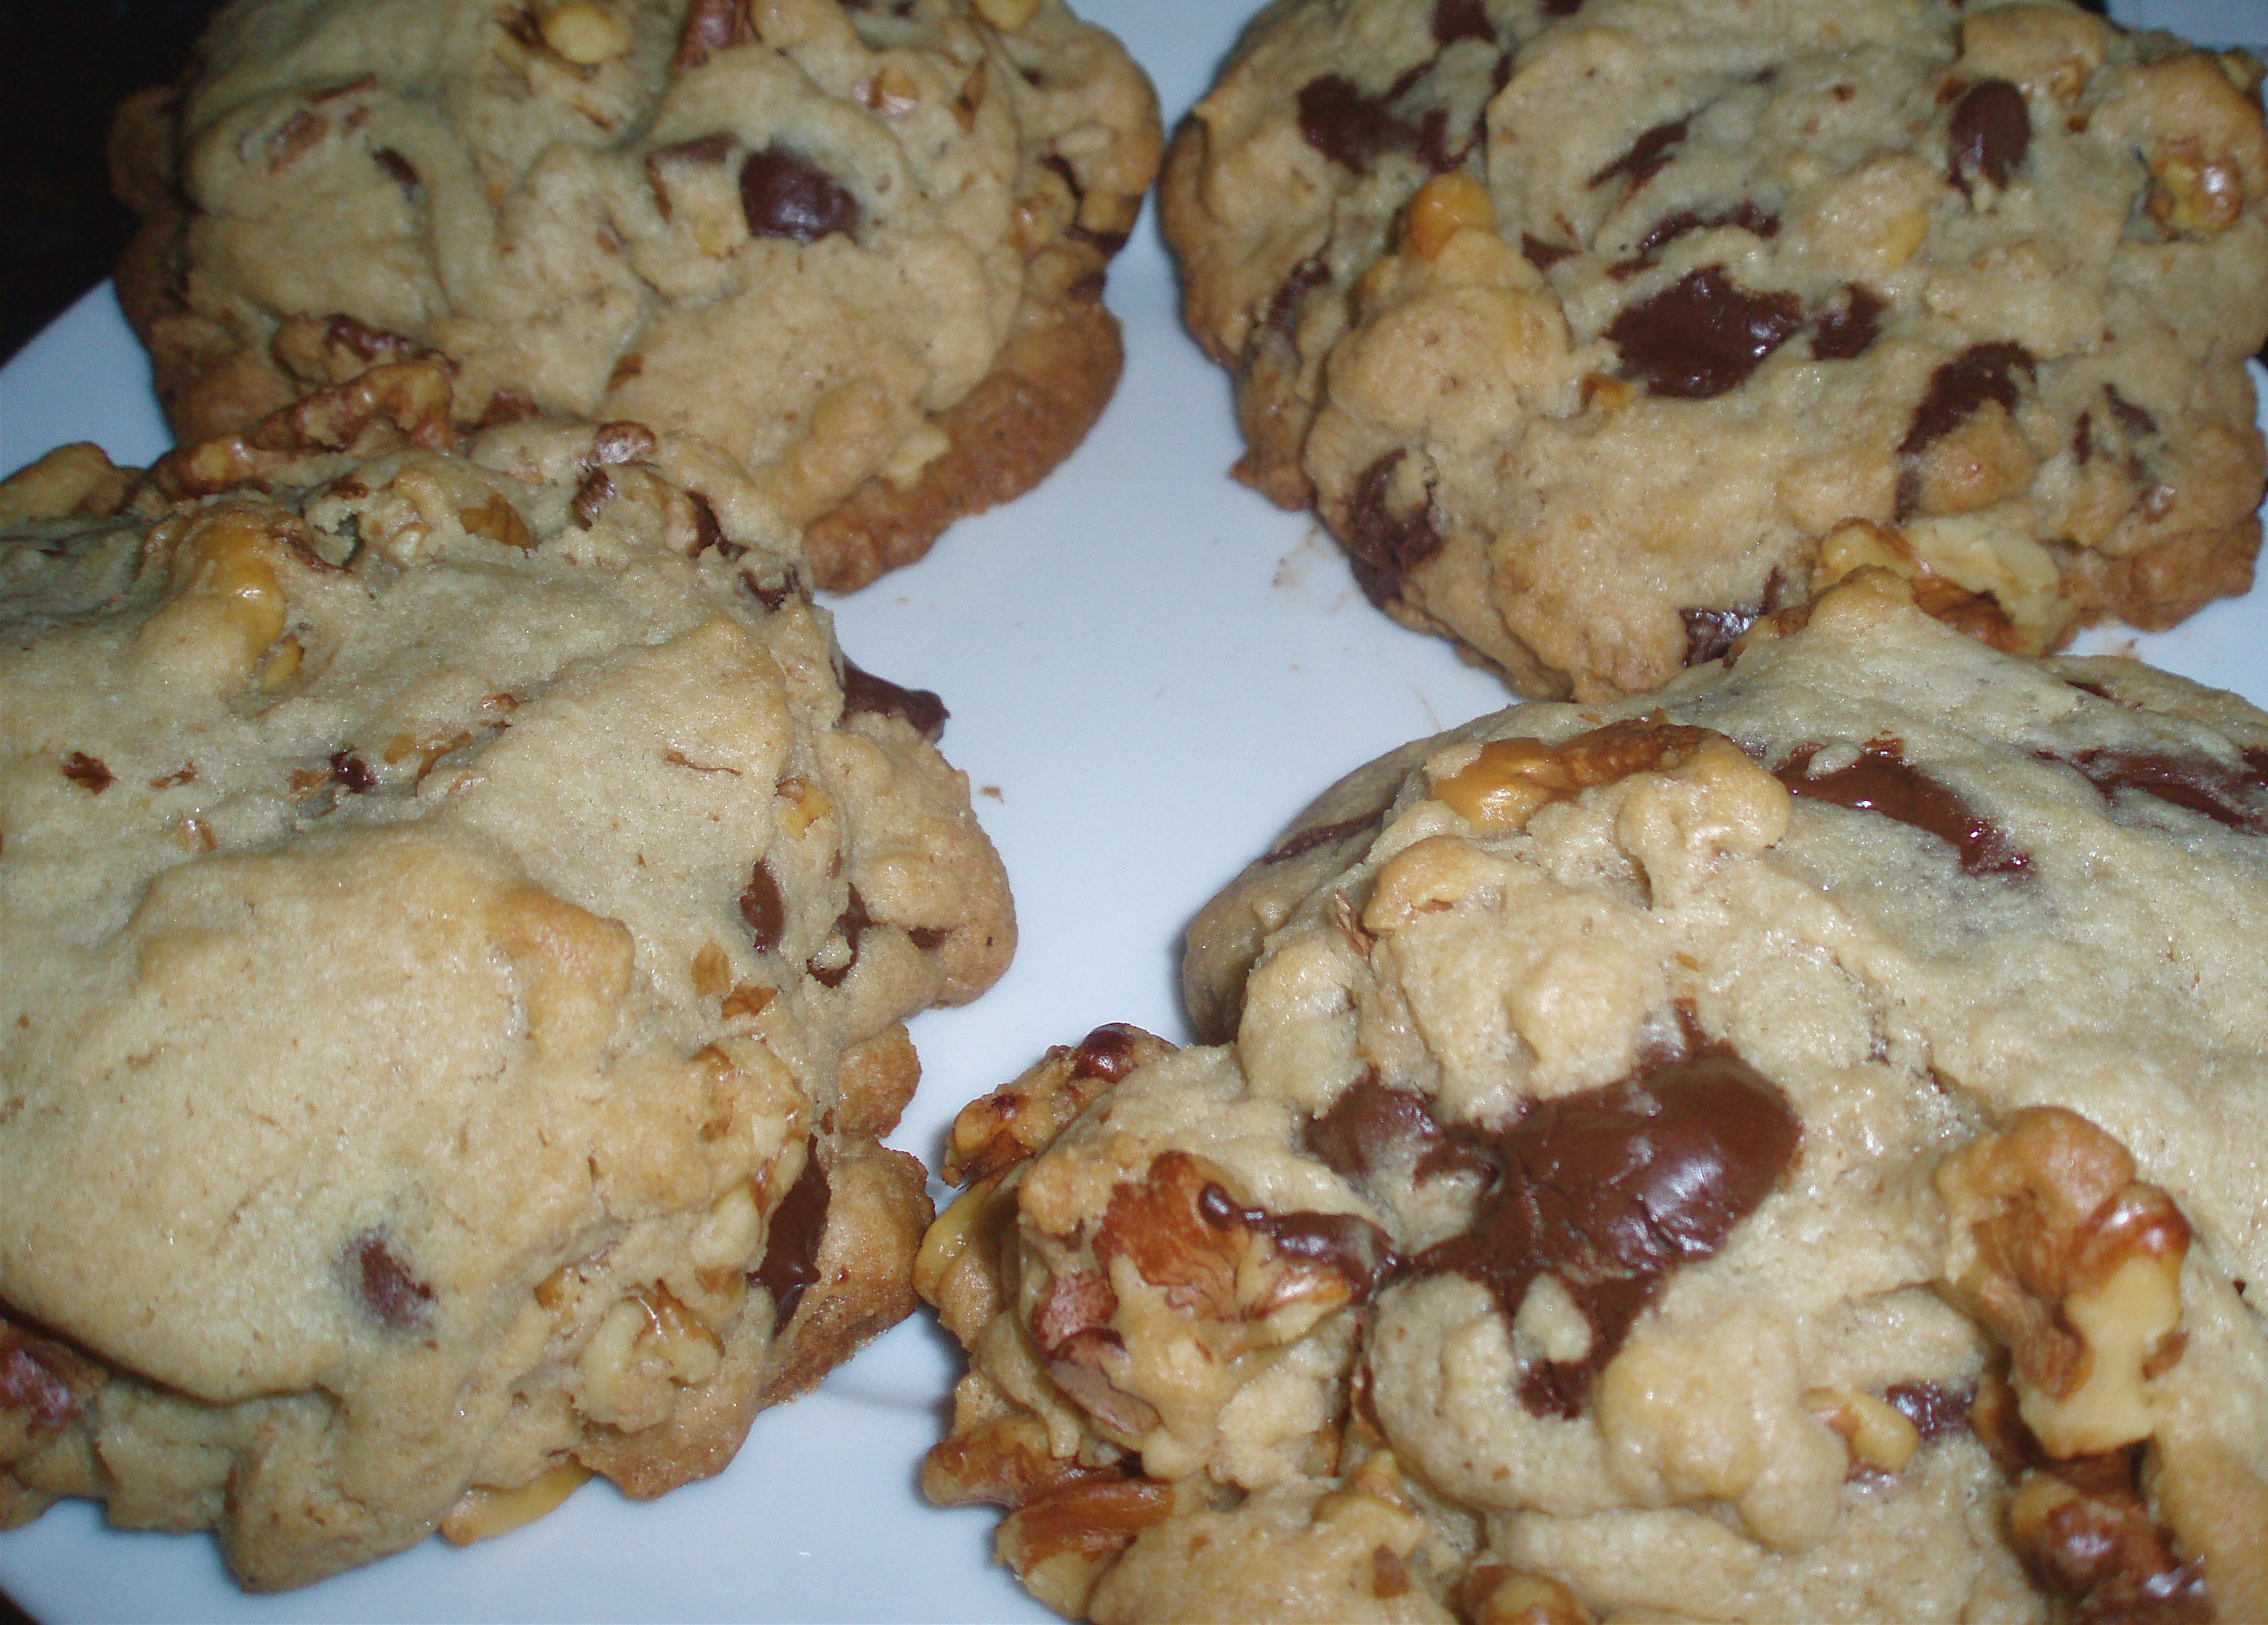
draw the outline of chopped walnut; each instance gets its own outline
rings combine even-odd
[[[2205,1625],[2215,1617],[2201,1564],[2183,1561],[2173,1550],[2168,1531],[2154,1519],[2132,1481],[2132,1469],[2123,1456],[2102,1462],[2085,1484],[2073,1482],[2065,1471],[2035,1471],[2026,1474],[2009,1502],[2007,1516],[2010,1544],[2041,1588],[2078,1603],[2078,1619],[2089,1621],[2131,1621],[2132,1625]]]
[[[591,1471],[578,1462],[567,1459],[550,1466],[524,1484],[509,1489],[475,1486],[468,1488],[442,1521],[439,1533],[453,1545],[464,1546],[511,1533],[555,1511],[592,1476]]]
[[[1010,1513],[998,1536],[998,1552],[1041,1601],[1072,1618],[1081,1616],[1100,1577],[1144,1529],[1163,1521],[1173,1511],[1174,1493],[1170,1486],[1144,1478],[1073,1483]]]
[[[1463,1618],[1474,1625],[1594,1625],[1594,1617],[1569,1588],[1545,1576],[1521,1571],[1503,1563],[1490,1562],[1476,1564],[1461,1584],[1458,1597]]]
[[[1553,802],[1572,799],[1583,790],[1616,782],[1638,772],[1674,771],[1709,749],[1738,752],[1737,747],[1712,729],[1671,723],[1660,712],[1646,717],[1610,724],[1554,745],[1524,736],[1485,743],[1468,764],[1432,782],[1433,794],[1484,833],[1523,830],[1536,812]]]
[[[1088,1466],[1075,1456],[1053,1456],[1045,1423],[1028,1413],[1011,1413],[943,1440],[928,1452],[922,1467],[921,1486],[925,1497],[938,1506],[985,1503],[1012,1511],[1042,1499],[1071,1484],[1124,1480],[1125,1469],[1120,1465]]]
[[[2163,1190],[2135,1181],[2133,1159],[2122,1145],[2079,1115],[2058,1106],[2024,1109],[1940,1164],[1935,1179],[1953,1224],[1946,1275],[1951,1296],[2010,1348],[2020,1414],[2050,1455],[2059,1459],[2104,1451],[2147,1437],[2154,1429],[2144,1383],[2179,1358],[2182,1342],[2178,1274],[2191,1238],[2189,1226]]]
[[[959,1186],[985,1178],[1034,1156],[1103,1092],[1131,1071],[1174,1051],[1174,1046],[1140,1030],[1116,1023],[1094,1030],[1079,1046],[1053,1045],[1041,1061],[1014,1080],[962,1108],[953,1125],[943,1171],[946,1182]]]

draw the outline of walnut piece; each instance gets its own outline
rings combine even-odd
[[[1520,831],[1546,805],[1572,799],[1585,789],[1613,783],[1638,772],[1675,771],[1709,749],[1739,753],[1736,746],[1712,729],[1670,723],[1661,713],[1608,725],[1553,745],[1524,736],[1485,743],[1468,764],[1432,783],[1433,794],[1485,834]]]
[[[1136,1068],[1174,1051],[1174,1046],[1130,1025],[1114,1023],[1094,1029],[1078,1046],[1053,1045],[1039,1062],[1015,1079],[962,1108],[953,1125],[942,1175],[949,1184],[962,1186],[984,1179],[1027,1159],[1048,1144],[1093,1101]]]

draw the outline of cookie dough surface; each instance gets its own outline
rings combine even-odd
[[[924,1473],[932,1499],[1003,1505],[998,1552],[1042,1600],[1093,1620],[1634,1621],[2256,1619],[2268,1605],[2268,1337],[2255,1297],[2268,1259],[2268,1041],[2254,936],[2268,925],[2268,717],[2235,698],[2117,660],[2042,661],[1999,654],[1926,616],[1889,573],[1870,571],[1651,696],[1609,707],[1526,705],[1416,744],[1340,785],[1198,919],[1187,965],[1207,1048],[1105,1028],[961,1114],[946,1177],[968,1187],[925,1237],[917,1284],[971,1352],[952,1429]]]
[[[1908,575],[1932,611],[2002,647],[2036,654],[2105,615],[2157,629],[2250,583],[2264,460],[2244,361],[2268,335],[2268,156],[2256,60],[2121,31],[2070,4],[1859,0],[1285,0],[1264,11],[1175,137],[1160,195],[1193,332],[1234,376],[1248,450],[1239,476],[1285,506],[1313,506],[1351,551],[1365,593],[1407,624],[1450,635],[1526,694],[1598,702],[1646,689],[1724,648],[1747,623],[1870,562]]]
[[[458,365],[458,409],[468,424],[542,413],[699,434],[728,454],[806,537],[821,585],[848,589],[920,556],[946,523],[1029,488],[1077,445],[1108,399],[1120,368],[1117,327],[1100,304],[1103,269],[1129,231],[1160,151],[1154,94],[1117,42],[1050,0],[917,0],[910,5],[839,4],[834,0],[573,0],[502,7],[475,0],[241,0],[218,15],[183,86],[128,104],[113,138],[121,192],[147,221],[119,271],[122,302],[151,351],[160,396],[184,441],[235,430],[312,388],[426,348]]]
[[[524,1522],[596,1472],[642,1498],[723,1468],[762,1406],[792,1395],[913,1306],[909,1267],[930,1209],[918,1163],[880,1145],[919,1076],[904,1017],[976,995],[1001,973],[1015,939],[1005,876],[934,737],[942,707],[843,663],[789,526],[711,447],[630,425],[502,427],[454,449],[438,366],[383,367],[232,440],[174,454],[134,490],[88,447],[58,453],[0,489],[0,1522],[26,1521],[56,1496],[95,1496],[124,1526],[215,1530],[232,1570],[256,1590],[299,1584],[444,1532],[466,1540]]]

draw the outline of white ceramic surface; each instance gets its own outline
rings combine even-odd
[[[1118,395],[1090,440],[1042,488],[1004,510],[957,526],[925,561],[834,606],[843,644],[870,670],[942,693],[954,711],[944,749],[981,791],[976,802],[1014,882],[1022,945],[1008,977],[973,1008],[916,1018],[926,1079],[894,1142],[935,1163],[953,1112],[1060,1043],[1113,1019],[1186,1038],[1174,989],[1179,934],[1189,916],[1321,787],[1378,751],[1506,704],[1505,691],[1434,640],[1404,632],[1362,602],[1339,551],[1308,520],[1277,511],[1225,476],[1238,452],[1226,383],[1181,329],[1167,261],[1148,218],[1110,277],[1109,304],[1125,324],[1129,364]],[[246,1597],[231,1585],[208,1539],[108,1531],[91,1505],[67,1503],[0,1541],[0,1588],[49,1625],[70,1620],[1047,1620],[989,1558],[992,1511],[929,1510],[914,1490],[920,1455],[939,1435],[959,1356],[925,1318],[893,1330],[799,1403],[763,1414],[737,1461],[718,1479],[638,1506],[593,1482],[554,1515],[511,1537],[459,1552],[438,1542],[284,1597]],[[122,462],[147,462],[166,443],[142,358],[106,287],[91,295],[0,372],[0,471],[70,439],[93,439]],[[1178,0],[1082,0],[1079,10],[1118,32],[1154,77],[1170,119],[1188,107],[1233,40],[1241,7]],[[2268,704],[2268,594],[2259,592],[2132,646],[2156,663]],[[2268,40],[2268,0],[2142,0],[2116,7],[2129,20],[2153,21],[2176,6],[2198,36],[2216,42]],[[2089,650],[2127,646],[2117,630],[2089,634]]]

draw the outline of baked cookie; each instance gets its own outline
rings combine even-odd
[[[1239,476],[1285,506],[1313,506],[1350,550],[1361,589],[1404,624],[1450,636],[1526,694],[1599,702],[1646,689],[1722,650],[1756,614],[1806,600],[1827,574],[1873,561],[1914,578],[1924,602],[2004,648],[2037,654],[2106,615],[2159,628],[2250,583],[2264,459],[2245,360],[2268,336],[2268,151],[2257,59],[2126,33],[2060,2],[1963,7],[1942,0],[1284,0],[1265,11],[1175,137],[1161,190],[1164,228],[1182,264],[1189,325],[1235,379],[1248,450]]]
[[[943,707],[840,662],[827,616],[806,599],[792,529],[713,448],[625,425],[499,427],[452,453],[443,370],[426,361],[379,368],[232,442],[173,454],[121,506],[122,476],[89,447],[59,452],[0,488],[0,1526],[26,1522],[58,1495],[98,1497],[122,1526],[212,1530],[248,1588],[291,1587],[442,1532],[462,1541],[526,1522],[595,1472],[642,1499],[724,1468],[762,1406],[791,1397],[914,1306],[909,1269],[930,1208],[917,1162],[881,1146],[919,1075],[903,1017],[977,994],[1005,968],[1015,933],[1005,878],[956,774],[932,748]]]
[[[730,454],[788,521],[804,527],[819,585],[847,590],[921,556],[946,524],[1027,490],[1079,444],[1112,393],[1121,364],[1117,326],[1101,304],[1104,268],[1130,230],[1161,150],[1153,92],[1117,42],[1050,0],[239,0],[217,16],[183,85],[128,103],[113,137],[119,192],[147,221],[118,270],[121,302],[151,351],[159,397],[185,442],[232,431],[313,388],[429,348],[456,363],[460,419],[489,425],[535,412],[699,434]]]
[[[1182,1050],[1107,1029],[961,1114],[949,1171],[969,1183],[926,1237],[916,1282],[971,1352],[951,1431],[924,1466],[932,1499],[1006,1505],[998,1551],[1043,1601],[1095,1620],[1687,1621],[2268,1619],[2268,1333],[2257,1304],[2268,1262],[2268,1009],[2256,944],[2268,927],[2268,714],[2127,661],[2011,658],[1944,627],[1887,572],[1869,572],[1653,696],[1607,708],[1525,705],[1440,736],[1356,780],[1205,913],[1190,960],[1199,1008],[1242,1007],[1230,1043]],[[1205,935],[1267,898],[1258,953],[1206,955]]]

